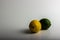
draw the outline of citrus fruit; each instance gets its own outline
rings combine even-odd
[[[40,21],[42,25],[42,30],[47,30],[51,25],[51,23],[49,19],[45,18],[41,19]]]
[[[40,31],[41,27],[41,23],[37,20],[32,20],[29,25],[29,28],[31,32],[35,33]]]

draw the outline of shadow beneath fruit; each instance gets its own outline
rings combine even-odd
[[[48,30],[49,28],[45,29],[40,29],[43,30]]]
[[[35,34],[33,33],[28,29],[25,29],[20,31],[24,34]]]

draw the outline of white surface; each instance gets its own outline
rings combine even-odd
[[[0,0],[0,39],[32,39],[30,40],[37,39],[35,40],[40,39],[60,39],[60,17],[59,19],[60,15],[60,0]],[[25,32],[28,28],[29,30],[29,24],[31,20],[36,19],[40,20],[42,18],[46,18],[50,19],[52,24],[50,28],[48,29],[50,30],[44,31],[40,31],[39,33],[33,34],[26,32]]]

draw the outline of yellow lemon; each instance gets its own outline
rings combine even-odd
[[[35,33],[40,31],[41,27],[41,22],[40,24],[39,20],[32,20],[29,25],[29,28],[31,32]]]

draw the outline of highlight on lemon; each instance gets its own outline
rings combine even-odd
[[[29,25],[29,28],[31,32],[36,33],[40,31],[41,29],[41,22],[40,24],[39,20],[32,20]]]

